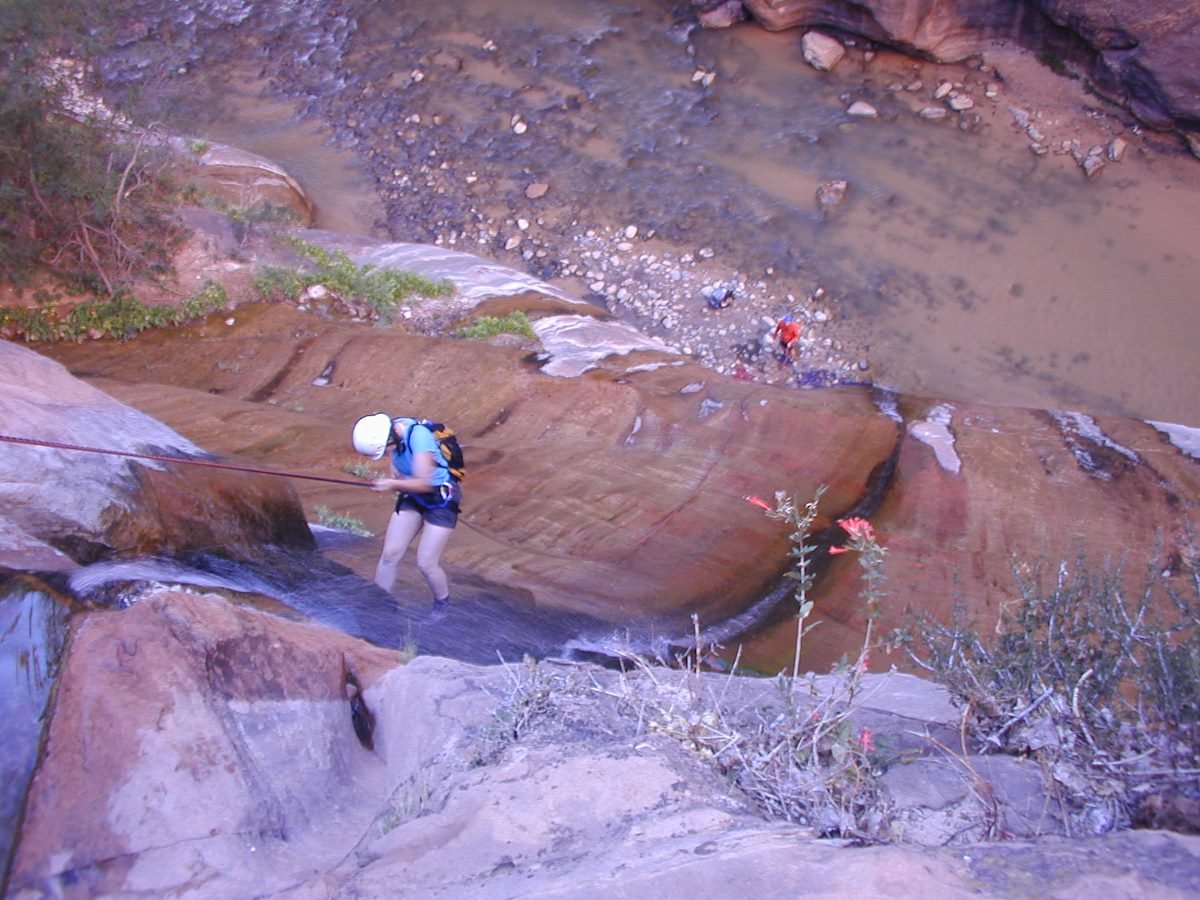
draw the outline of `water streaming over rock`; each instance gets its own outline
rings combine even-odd
[[[37,762],[47,708],[66,636],[66,622],[69,610],[62,594],[30,577],[0,574],[0,747],[4,748],[0,756],[0,876],[6,871],[28,784]]]
[[[222,593],[239,601],[293,619],[308,619],[384,647],[401,648],[485,664],[530,655],[537,657],[568,655],[572,646],[594,643],[613,626],[587,616],[539,608],[510,590],[479,583],[456,584],[454,602],[444,614],[432,615],[427,598],[398,591],[398,599],[344,566],[317,554],[266,546],[254,559],[233,559],[218,553],[195,553],[184,559],[110,560],[82,568],[69,577],[70,590],[88,603],[121,609],[130,606],[150,591],[179,586]],[[347,533],[321,529],[316,532],[326,548],[359,540]],[[631,637],[638,649],[646,647],[645,638]]]

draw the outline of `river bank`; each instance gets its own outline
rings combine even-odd
[[[1188,336],[1200,325],[1191,292],[1200,270],[1192,235],[1200,199],[1200,169],[1173,137],[1144,133],[1127,115],[1087,94],[1083,80],[1056,74],[1028,51],[996,42],[965,66],[923,63],[858,42],[832,72],[818,72],[801,59],[798,32],[771,34],[747,22],[725,30],[698,29],[693,11],[637,0],[593,0],[564,12],[477,1],[410,15],[402,2],[338,13],[317,8],[285,25],[242,27],[261,44],[231,42],[228,31],[197,36],[179,52],[197,58],[162,86],[159,97],[196,129],[274,156],[290,170],[357,173],[328,192],[316,187],[318,205],[342,230],[448,246],[493,258],[594,301],[718,371],[777,384],[867,380],[909,393],[1200,424],[1200,413],[1188,387],[1198,374]],[[796,371],[762,350],[769,327],[788,311],[807,324]],[[817,190],[830,180],[846,182],[845,200],[830,214],[816,201]],[[1104,169],[1089,179],[1079,163],[1100,147]],[[872,106],[874,118],[848,115],[856,100]],[[729,305],[709,304],[714,287],[729,293]]]

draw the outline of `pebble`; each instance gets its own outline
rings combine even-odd
[[[863,118],[877,118],[878,112],[874,106],[864,101],[856,101],[850,105],[846,113],[851,116]]]
[[[529,199],[538,199],[546,195],[549,189],[549,185],[542,182],[536,182],[529,185],[525,191],[525,196]]]

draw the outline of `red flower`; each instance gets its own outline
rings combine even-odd
[[[829,555],[835,555],[843,553],[848,552],[848,548],[844,547],[837,546],[829,547]]]
[[[869,728],[864,727],[860,735],[859,740],[860,745],[863,751],[870,753],[876,750],[873,740],[873,735]]]
[[[743,498],[748,502],[765,510],[769,511],[773,511],[774,507],[758,496],[752,495]]]
[[[850,518],[839,520],[839,525],[849,534],[852,539],[857,539],[864,538],[869,540],[874,537],[872,526],[868,520],[858,517]]]

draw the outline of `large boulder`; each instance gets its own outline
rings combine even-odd
[[[245,150],[227,145],[179,138],[173,141],[178,153],[177,169],[183,179],[229,207],[252,217],[280,219],[280,211],[297,225],[307,228],[315,223],[316,207],[300,183],[288,172],[275,162]]]
[[[980,52],[990,39],[1016,39],[1032,49],[1044,50],[1081,67],[1101,91],[1123,102],[1138,118],[1155,128],[1200,132],[1200,29],[1194,4],[1181,0],[1164,3],[1131,3],[1114,0],[1041,0],[1032,4],[1002,4],[973,0],[939,0],[935,2],[827,2],[823,0],[743,0],[752,17],[771,31],[817,27],[835,29],[940,62],[958,62]]]
[[[204,548],[223,547],[232,552],[256,548],[265,543],[311,548],[313,542],[295,495],[283,480],[250,475],[235,481],[211,468],[181,465],[173,459],[216,460],[174,430],[71,376],[62,365],[17,344],[0,340],[0,514],[6,538],[0,546],[0,563],[15,569],[65,570],[111,556],[173,555]]]

